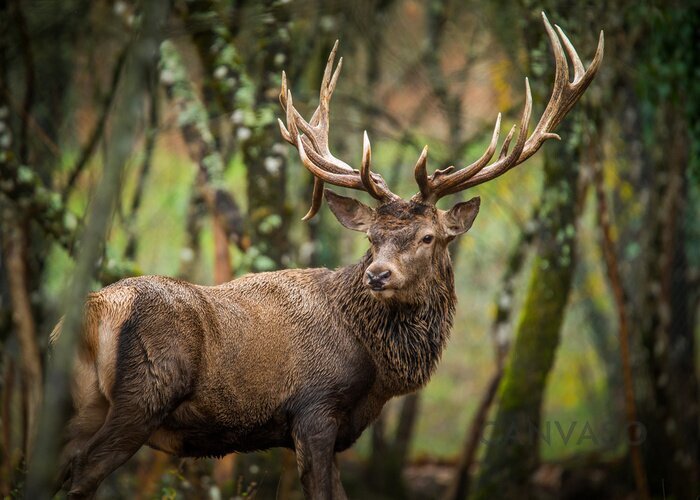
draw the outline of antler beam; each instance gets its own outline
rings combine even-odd
[[[528,128],[532,109],[532,99],[528,80],[525,81],[526,100],[515,145],[512,151],[508,153],[510,142],[515,131],[515,125],[504,141],[497,161],[488,165],[495,152],[499,136],[501,115],[498,115],[490,144],[482,157],[470,165],[456,171],[452,166],[428,176],[426,168],[426,148],[416,164],[414,172],[420,190],[413,199],[420,202],[433,204],[442,197],[494,179],[531,157],[547,139],[561,139],[553,131],[581,96],[593,79],[602,61],[604,49],[604,36],[601,30],[596,52],[590,67],[586,71],[573,45],[559,26],[554,31],[543,11],[542,17],[554,54],[556,66],[553,90],[548,104],[531,136],[527,137]],[[569,68],[564,51],[572,62],[574,71],[573,81],[569,82]]]
[[[278,119],[281,135],[288,142],[297,148],[303,165],[315,176],[311,207],[302,220],[308,220],[316,214],[321,205],[324,182],[339,186],[365,191],[375,198],[384,202],[400,198],[390,191],[382,177],[370,171],[371,149],[368,137],[364,132],[362,163],[360,171],[356,170],[331,154],[328,143],[329,123],[329,104],[342,67],[342,57],[334,71],[333,66],[338,47],[338,41],[336,41],[328,59],[322,80],[318,107],[313,114],[311,120],[307,122],[294,107],[291,92],[288,88],[286,75],[283,71],[280,97],[280,102],[286,113],[286,125]]]

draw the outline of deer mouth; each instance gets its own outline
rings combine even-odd
[[[373,297],[380,299],[387,299],[392,297],[397,293],[397,288],[388,283],[365,283],[370,292]]]
[[[385,281],[380,281],[366,280],[365,285],[368,289],[374,293],[393,291],[396,288],[392,284]]]
[[[384,287],[379,288],[371,287],[370,290],[372,295],[377,298],[388,299],[394,296],[396,292],[396,290],[392,288],[388,288]]]
[[[364,284],[373,296],[379,298],[388,298],[394,296],[403,286],[404,281],[400,273],[396,272],[388,280],[387,278],[381,279],[365,279]]]

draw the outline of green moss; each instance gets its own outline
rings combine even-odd
[[[560,338],[560,333],[572,280],[574,265],[573,251],[575,238],[576,172],[569,166],[576,161],[567,154],[568,149],[563,143],[550,149],[545,158],[545,189],[543,195],[543,221],[526,297],[517,325],[516,336],[499,390],[499,404],[493,424],[479,478],[472,499],[527,497],[530,478],[538,462],[539,434],[542,404],[548,376],[552,369]]]

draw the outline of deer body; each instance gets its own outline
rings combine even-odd
[[[427,383],[439,360],[451,329],[456,300],[448,243],[470,229],[480,207],[478,197],[456,205],[447,212],[434,205],[442,197],[491,180],[530,158],[547,139],[559,137],[552,132],[592,81],[604,54],[602,32],[593,62],[587,71],[563,31],[556,32],[542,15],[557,63],[553,93],[531,137],[527,135],[532,103],[527,83],[525,107],[513,149],[509,152],[515,126],[504,141],[496,161],[488,165],[495,152],[500,130],[500,114],[489,147],[479,160],[453,172],[453,167],[426,174],[427,146],[413,169],[420,191],[407,202],[390,191],[382,177],[370,171],[371,149],[365,133],[361,168],[357,171],[331,154],[328,148],[329,106],[343,59],[333,71],[337,42],[329,58],[322,81],[319,106],[308,122],[296,111],[283,73],[280,101],[286,113],[287,125],[280,121],[281,137],[297,148],[303,165],[315,176],[311,208],[305,218],[315,215],[324,197],[339,222],[347,228],[367,234],[371,248],[359,263],[333,271],[325,269],[290,270],[250,275],[216,287],[205,287],[163,277],[129,278],[91,295],[86,302],[82,342],[75,368],[74,399],[76,414],[71,423],[63,458],[62,483],[71,498],[91,498],[101,481],[145,444],[181,456],[209,456],[281,446],[294,449],[305,495],[313,499],[345,498],[333,454],[350,446],[392,397],[417,390]],[[322,188],[325,182],[369,193],[381,203],[375,209]],[[569,81],[565,51],[573,65],[573,82]]]
[[[287,270],[249,275],[219,286],[206,287],[156,275],[125,279],[89,296],[86,306],[83,341],[76,364],[75,388],[76,414],[71,426],[65,459],[73,480],[73,497],[91,491],[106,470],[83,458],[86,448],[91,448],[89,455],[111,457],[110,471],[127,459],[144,443],[177,456],[204,457],[276,447],[299,449],[301,436],[316,434],[317,423],[325,421],[330,433],[323,443],[332,453],[347,449],[376,417],[389,398],[421,388],[435,369],[450,330],[455,303],[451,265],[447,251],[434,257],[438,272],[423,284],[430,292],[416,295],[416,301],[379,301],[365,284],[367,267],[373,262],[369,251],[359,263],[333,271],[326,269]]]
[[[296,415],[316,406],[339,422],[335,450],[340,451],[351,445],[391,397],[418,389],[427,381],[437,363],[449,331],[451,314],[442,315],[446,303],[453,304],[454,297],[449,292],[441,304],[420,303],[412,307],[376,303],[362,283],[363,263],[334,271],[323,269],[291,270],[250,275],[220,286],[204,287],[162,277],[130,278],[91,296],[89,308],[110,301],[113,293],[133,296],[130,320],[98,331],[96,335],[116,333],[117,352],[134,353],[134,364],[141,368],[138,391],[152,383],[154,394],[144,391],[139,404],[155,408],[162,404],[163,384],[172,389],[169,412],[149,439],[150,446],[181,456],[218,456],[233,452],[280,446],[293,447],[292,431]],[[118,396],[128,383],[116,380],[104,391],[107,401]],[[98,364],[97,380],[107,379],[112,370],[110,363]],[[414,324],[424,324],[424,316],[433,316],[435,323],[430,332],[416,329]],[[412,343],[396,342],[399,335],[415,337]],[[109,313],[103,313],[100,323],[112,323]],[[369,311],[364,307],[371,302],[382,311]],[[274,310],[260,306],[274,301]],[[374,318],[385,318],[386,324],[379,324]],[[392,341],[406,352],[398,353]],[[117,364],[131,361],[122,357]]]

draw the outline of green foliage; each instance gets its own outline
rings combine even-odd
[[[694,180],[696,185],[700,182],[700,123],[697,119],[700,114],[700,56],[697,49],[697,30],[700,23],[700,13],[697,8],[683,2],[675,2],[674,7],[646,3],[636,4],[630,11],[630,24],[640,26],[641,52],[637,68],[638,76],[635,80],[641,100],[641,109],[644,114],[643,123],[647,144],[653,148],[660,114],[669,104],[683,111],[687,117],[688,131],[692,146],[690,157],[690,180]]]
[[[698,40],[697,33],[700,22],[700,11],[693,5],[683,2],[674,2],[673,6],[643,3],[631,9],[629,24],[641,26],[640,58],[637,67],[638,76],[635,80],[640,99],[645,145],[652,155],[659,157],[662,164],[666,151],[659,150],[659,137],[666,133],[667,120],[665,114],[680,114],[685,116],[683,133],[687,134],[690,146],[686,176],[690,206],[685,223],[689,242],[686,246],[689,260],[696,268],[700,267],[700,220],[693,212],[700,203],[700,122],[697,118],[700,114],[700,53],[697,49]]]

